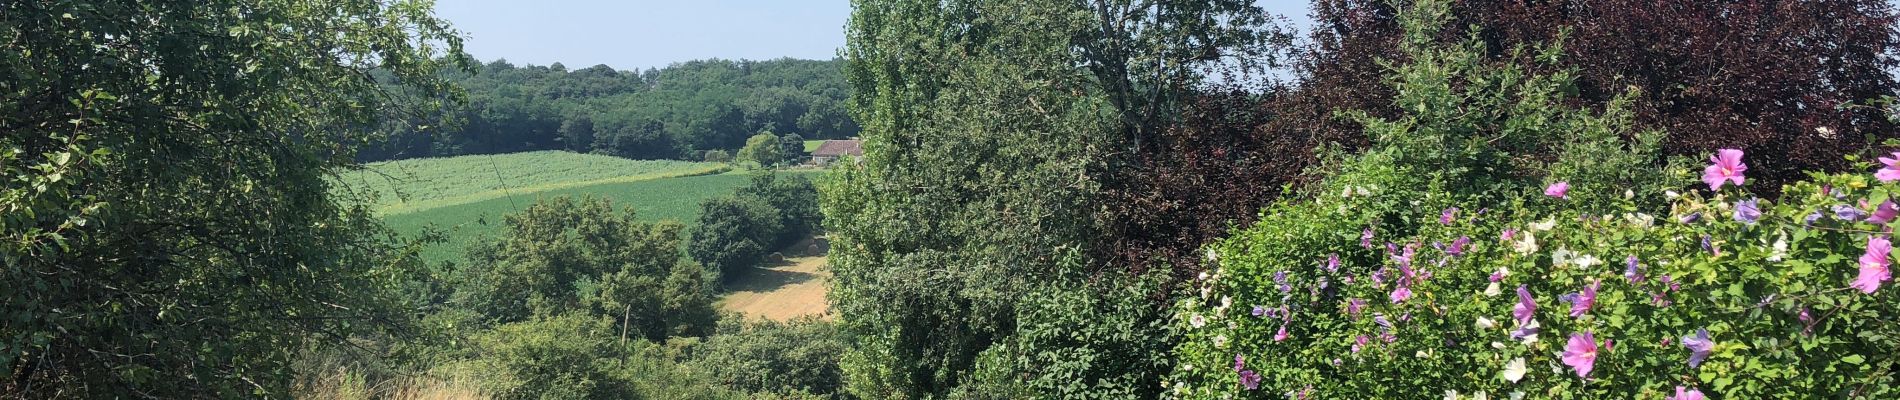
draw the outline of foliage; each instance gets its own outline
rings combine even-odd
[[[1491,55],[1503,55],[1516,46],[1531,43],[1562,43],[1561,64],[1574,68],[1577,99],[1599,108],[1622,98],[1640,129],[1667,131],[1662,147],[1667,155],[1701,155],[1716,147],[1738,148],[1756,156],[1752,176],[1765,184],[1758,190],[1771,194],[1783,183],[1801,179],[1805,171],[1840,171],[1849,166],[1838,155],[1863,152],[1880,139],[1895,137],[1895,127],[1884,106],[1900,85],[1890,72],[1900,64],[1900,25],[1893,4],[1885,1],[1783,2],[1710,1],[1660,6],[1622,0],[1579,0],[1552,2],[1461,0],[1452,5],[1456,20],[1432,39],[1447,44],[1463,41],[1465,27],[1475,27]],[[1344,137],[1358,130],[1351,122],[1327,118],[1332,109],[1361,109],[1386,117],[1402,110],[1389,101],[1396,93],[1382,87],[1387,78],[1377,59],[1397,48],[1403,34],[1396,12],[1416,1],[1331,0],[1314,2],[1315,30],[1311,48],[1301,58],[1306,87],[1302,94],[1316,111],[1289,114],[1325,136]],[[1548,71],[1548,67],[1525,62],[1520,67]]]
[[[771,169],[785,161],[786,155],[778,137],[768,132],[755,135],[747,139],[745,146],[736,153],[736,157],[739,161],[752,163],[760,168]]]
[[[439,113],[405,114],[406,123],[385,125],[389,139],[371,142],[360,158],[366,161],[563,149],[641,159],[683,159],[699,155],[699,150],[737,150],[748,135],[765,130],[792,133],[811,138],[842,138],[856,135],[858,128],[842,106],[848,91],[837,61],[797,60],[734,61],[713,59],[686,62],[644,71],[620,71],[603,65],[571,70],[559,64],[544,66],[519,66],[498,59],[471,73],[444,71],[442,77],[468,90],[469,104]]]
[[[723,385],[753,393],[798,394],[825,396],[840,393],[843,386],[843,375],[838,365],[844,351],[845,342],[834,324],[808,318],[786,322],[762,321],[744,324],[737,332],[725,333],[711,337],[693,349],[694,354],[688,366],[720,381]]]
[[[1127,397],[1153,397],[1157,387],[1129,383],[1158,381],[1165,353],[1128,354],[1127,358],[1149,360],[1092,367],[1033,368],[1033,356],[1055,352],[1090,353],[1132,349],[1157,350],[1168,346],[1128,346],[1106,331],[1150,332],[1131,327],[1067,325],[1084,321],[1047,319],[1019,306],[1036,297],[1089,298],[1115,293],[1081,284],[1092,279],[1130,279],[1094,276],[1105,264],[1091,257],[1105,225],[1103,182],[1128,149],[1140,149],[1150,135],[1173,118],[1185,90],[1200,82],[1200,68],[1225,62],[1257,65],[1275,38],[1262,11],[1248,1],[950,2],[897,0],[857,2],[847,30],[846,75],[853,82],[852,110],[865,127],[864,162],[835,169],[822,197],[835,277],[830,299],[853,343],[844,365],[853,394],[865,398],[979,396],[1002,385],[1052,393],[1014,393],[1026,397],[1056,396],[1050,380],[1077,379],[1086,384],[1128,388]],[[1040,329],[1103,333],[1100,337],[1068,342],[1015,336],[1026,317]],[[1140,307],[1109,307],[1117,302],[1105,299],[1099,304],[1138,320]],[[974,379],[978,366],[988,369],[982,376],[1002,381]],[[1148,339],[1171,344],[1170,336]]]
[[[692,259],[704,265],[723,281],[730,280],[747,270],[763,265],[779,233],[783,231],[778,211],[761,199],[739,196],[719,196],[702,201],[698,223],[689,233],[687,253]]]
[[[750,184],[735,191],[738,196],[757,199],[771,207],[778,218],[781,229],[772,238],[768,248],[773,249],[784,248],[809,237],[822,225],[822,216],[819,209],[817,188],[811,181],[803,176],[792,174],[765,173],[752,175]]]
[[[1653,134],[1630,133],[1634,117],[1615,101],[1600,115],[1562,105],[1567,72],[1524,73],[1514,60],[1487,64],[1479,41],[1449,47],[1429,39],[1449,18],[1445,2],[1420,2],[1403,17],[1405,63],[1394,68],[1397,118],[1360,117],[1372,149],[1343,159],[1316,190],[1272,205],[1256,224],[1207,249],[1212,269],[1196,281],[1200,296],[1180,300],[1172,325],[1187,332],[1169,385],[1178,397],[1438,398],[1465,395],[1548,398],[1661,398],[1684,386],[1725,398],[1890,397],[1894,390],[1890,349],[1900,342],[1900,327],[1888,318],[1900,305],[1889,291],[1871,293],[1849,290],[1856,259],[1883,230],[1875,224],[1830,217],[1857,201],[1881,204],[1894,189],[1854,175],[1821,176],[1785,187],[1780,202],[1763,201],[1737,189],[1677,196],[1690,167],[1659,168]],[[1689,362],[1695,351],[1682,344],[1703,328],[1715,341],[1706,362]],[[1581,343],[1593,345],[1588,372],[1582,369]],[[1558,154],[1552,162],[1508,155],[1527,153]],[[1740,212],[1744,199],[1760,205],[1759,217]],[[1518,286],[1534,299],[1535,309],[1519,306]],[[1544,190],[1557,181],[1570,183],[1568,192]]]
[[[479,377],[483,391],[507,399],[735,399],[742,395],[718,386],[708,378],[676,366],[658,345],[638,340],[630,342],[618,340],[611,319],[565,314],[506,324],[474,336],[468,350],[470,358],[438,368],[436,372],[443,375]]]
[[[382,231],[364,209],[343,206],[329,196],[325,177],[350,161],[351,144],[373,139],[378,110],[432,105],[430,101],[388,96],[366,72],[375,69],[413,92],[454,99],[436,73],[456,65],[461,41],[426,1],[327,1],[225,0],[122,3],[28,0],[0,3],[0,69],[9,72],[0,92],[0,244],[6,289],[0,291],[0,364],[10,377],[0,388],[5,396],[282,397],[290,388],[290,350],[378,331],[406,331],[407,308],[394,290],[417,271],[408,247]]]
[[[711,333],[713,316],[710,293],[699,266],[679,261],[679,224],[666,222],[657,224],[638,222],[631,210],[618,214],[607,200],[584,198],[577,202],[563,196],[539,202],[507,218],[508,234],[495,242],[470,249],[470,264],[457,271],[458,281],[451,305],[477,312],[485,323],[521,322],[532,317],[584,312],[617,321],[614,326],[651,340],[660,340],[673,335],[693,336]]]
[[[733,158],[731,154],[724,150],[709,150],[704,153],[703,158],[705,162],[714,163],[723,163],[732,162]]]

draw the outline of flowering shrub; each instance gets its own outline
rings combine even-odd
[[[1291,394],[1297,398],[1434,398],[1454,392],[1475,397],[1586,398],[1683,398],[1705,392],[1716,398],[1889,398],[1899,394],[1892,375],[1900,343],[1900,291],[1891,282],[1889,224],[1896,213],[1890,200],[1900,187],[1865,174],[1823,176],[1787,187],[1779,204],[1755,198],[1731,184],[1744,175],[1709,176],[1709,184],[1731,183],[1719,191],[1653,194],[1670,200],[1667,214],[1588,213],[1562,207],[1563,198],[1536,196],[1559,206],[1551,211],[1485,210],[1477,203],[1443,211],[1442,217],[1417,222],[1417,234],[1393,237],[1355,225],[1352,216],[1324,210],[1350,210],[1371,200],[1321,195],[1315,205],[1274,209],[1265,222],[1209,250],[1221,267],[1202,281],[1204,297],[1182,306],[1180,322],[1190,332],[1173,385],[1187,397],[1215,397],[1219,394]]]
[[[1900,343],[1900,289],[1891,287],[1889,223],[1900,217],[1900,207],[1887,200],[1900,190],[1900,153],[1871,174],[1822,175],[1778,188],[1779,199],[1756,198],[1744,149],[1712,149],[1708,163],[1666,163],[1655,155],[1656,135],[1628,132],[1629,114],[1613,104],[1601,116],[1562,105],[1566,74],[1524,74],[1485,59],[1477,42],[1447,48],[1409,39],[1400,45],[1410,63],[1394,68],[1395,103],[1407,113],[1391,120],[1359,116],[1375,143],[1365,153],[1342,158],[1313,192],[1268,207],[1257,223],[1205,249],[1209,271],[1196,279],[1197,294],[1176,304],[1174,326],[1183,332],[1174,371],[1163,384],[1177,398],[1609,398],[1618,399],[1891,398],[1900,395],[1892,376]],[[1419,2],[1402,21],[1408,37],[1425,37],[1447,18],[1443,2]],[[1536,148],[1560,155],[1549,161],[1523,159]]]

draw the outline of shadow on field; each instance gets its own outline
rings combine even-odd
[[[789,261],[780,261],[769,267],[751,269],[744,272],[726,285],[727,290],[735,292],[768,292],[784,286],[802,283],[818,278],[816,274],[806,272],[785,270],[797,264]]]

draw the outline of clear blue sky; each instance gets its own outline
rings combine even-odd
[[[516,64],[546,65],[557,62],[574,69],[603,64],[622,70],[662,67],[675,62],[709,58],[742,59],[769,59],[783,57],[830,59],[844,44],[843,28],[850,11],[848,0],[437,0],[437,13],[467,35],[466,51],[485,62],[502,57]],[[1269,11],[1289,17],[1304,27],[1308,0],[1258,0]]]

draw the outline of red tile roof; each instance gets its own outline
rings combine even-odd
[[[836,157],[845,155],[858,156],[862,156],[862,140],[826,140],[815,150],[810,155],[817,157]]]

